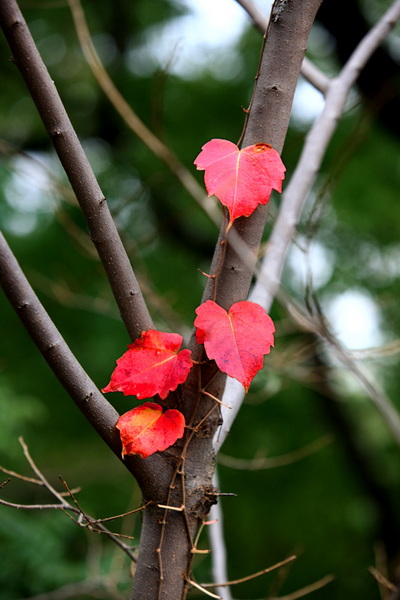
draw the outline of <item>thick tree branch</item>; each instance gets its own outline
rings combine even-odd
[[[256,283],[250,296],[251,300],[263,306],[268,313],[278,290],[287,251],[295,234],[304,204],[316,180],[326,149],[335,130],[339,119],[343,112],[348,95],[359,74],[372,54],[400,18],[400,0],[396,0],[380,20],[358,46],[338,76],[331,81],[326,97],[325,107],[309,132],[298,164],[289,184],[283,194],[279,215],[275,223]],[[216,441],[216,451],[222,446],[244,399],[244,390],[238,382],[228,379],[225,390],[223,401],[232,407],[231,412],[222,407],[224,423]],[[386,403],[382,411],[382,404],[377,406],[395,435],[396,439],[400,440],[400,428],[397,417],[393,422],[393,410]]]
[[[328,89],[330,78],[327,76],[320,70],[306,57],[304,57],[301,69],[301,74],[318,90],[324,95]],[[253,21],[255,27],[263,34],[267,31],[269,24],[269,20],[258,9],[252,0],[236,0],[242,7]]]
[[[13,59],[20,71],[72,186],[86,219],[90,233],[106,272],[123,320],[131,340],[136,339],[143,330],[152,328],[152,322],[135,276],[101,190],[52,80],[40,56],[27,26],[15,0],[1,0],[0,5],[0,24],[13,54]]]

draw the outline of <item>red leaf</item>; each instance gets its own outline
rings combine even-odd
[[[275,329],[272,320],[260,305],[247,301],[237,302],[227,311],[213,301],[209,300],[196,309],[197,317],[194,324],[197,329],[196,334],[197,343],[204,344],[208,358],[214,360],[221,371],[240,381],[247,391],[253,377],[263,367],[263,355],[270,353],[270,348],[274,343],[273,333]]]
[[[230,214],[230,223],[240,216],[249,216],[257,208],[258,204],[267,204],[273,189],[281,192],[285,169],[278,152],[267,144],[262,143],[246,147],[241,150],[233,143],[227,140],[219,139],[213,139],[205,144],[194,162],[198,170],[205,170],[205,184],[208,195],[216,195],[224,206],[228,207]]]
[[[192,366],[191,350],[179,350],[182,344],[182,337],[175,333],[166,333],[155,330],[150,330],[142,333],[141,337],[128,347],[128,351],[117,361],[117,366],[112,375],[110,383],[101,391],[106,392],[120,391],[127,395],[136,395],[139,399],[151,397],[157,394],[163,399],[180,384],[185,381]]]
[[[136,454],[138,454],[144,458],[158,451],[162,451],[174,444],[177,440],[183,436],[185,425],[185,420],[183,414],[174,409],[170,409],[163,413],[161,406],[155,403],[147,402],[140,406],[129,411],[121,416],[118,421],[116,426],[119,430],[122,444],[122,456]]]

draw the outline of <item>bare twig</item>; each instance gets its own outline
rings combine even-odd
[[[309,59],[305,57],[302,64],[301,73],[313,86],[323,94],[327,92],[329,87],[330,79],[312,63]],[[252,20],[257,29],[263,34],[268,30],[269,19],[260,12],[252,0],[236,0],[237,3],[240,4]]]
[[[76,195],[89,227],[92,238],[104,267],[128,333],[132,340],[140,336],[142,330],[151,329],[153,325],[138,284],[126,253],[108,208],[106,201],[50,76],[40,56],[27,26],[15,0],[3,0],[0,4],[0,24],[13,54],[13,59],[21,73]]]
[[[326,435],[297,450],[275,457],[265,457],[249,459],[244,459],[236,458],[219,453],[218,458],[218,463],[231,468],[241,470],[250,470],[248,471],[276,468],[292,464],[305,458],[317,452],[333,442],[333,435]]]
[[[331,575],[327,575],[319,580],[292,593],[285,596],[281,596],[278,598],[270,599],[273,600],[297,600],[307,595],[324,587],[333,581],[335,577]]]
[[[263,306],[268,312],[277,293],[287,252],[295,233],[303,207],[319,171],[324,154],[342,113],[350,90],[371,55],[394,26],[400,17],[400,0],[396,0],[380,20],[360,43],[338,76],[330,81],[324,109],[309,132],[297,167],[283,195],[279,214],[275,222],[256,283],[250,296],[251,300]],[[215,439],[216,451],[221,447],[236,417],[244,398],[244,390],[239,383],[228,378],[223,398],[224,402],[232,407],[231,412],[221,408],[224,422]],[[383,415],[391,429],[395,428],[396,439],[400,441],[400,424],[391,422],[393,410],[388,409]],[[390,412],[390,423],[385,414]],[[377,406],[382,413],[382,405]]]
[[[203,588],[214,587],[218,587],[231,586],[239,584],[261,576],[279,568],[296,559],[297,557],[293,555],[277,563],[272,566],[252,574],[239,579],[229,581],[210,584],[201,584]]]
[[[371,574],[375,579],[378,583],[381,586],[387,590],[394,592],[398,591],[398,587],[389,581],[379,570],[372,566],[368,568],[368,569]]]
[[[81,48],[84,55],[98,83],[109,100],[128,126],[154,154],[164,162],[185,188],[201,207],[215,225],[219,226],[221,218],[220,213],[215,204],[207,195],[188,169],[184,166],[170,148],[163,143],[140,119],[116,87],[104,67],[94,47],[83,9],[80,0],[68,0]]]
[[[80,526],[86,528],[91,531],[104,534],[109,538],[122,550],[127,554],[132,561],[136,562],[136,556],[128,546],[121,541],[121,537],[129,539],[133,539],[132,537],[115,533],[107,529],[102,523],[107,521],[125,516],[121,515],[104,519],[95,519],[90,516],[81,508],[72,491],[64,481],[62,482],[73,502],[75,506],[71,505],[50,483],[36,464],[31,456],[28,447],[21,436],[19,440],[23,450],[24,455],[30,466],[39,480],[31,479],[30,483],[40,483],[58,500],[58,504],[23,504],[10,502],[0,499],[0,505],[21,510],[61,510]],[[143,510],[147,505],[124,514],[126,515]],[[13,474],[17,477],[24,480],[29,479],[18,474]],[[78,515],[77,519],[72,518],[71,513]]]

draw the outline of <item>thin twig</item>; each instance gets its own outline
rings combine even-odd
[[[16,472],[12,470],[6,468],[0,465],[0,470],[5,473],[23,481],[34,484],[40,486],[44,486],[44,484],[41,480],[23,475]],[[72,491],[74,493],[78,493],[82,489],[78,487],[79,488],[73,488]],[[66,494],[66,493],[62,491],[61,496],[67,495]]]
[[[290,452],[274,457],[267,457],[248,459],[244,459],[236,458],[219,453],[218,458],[218,463],[231,468],[241,470],[247,470],[251,471],[275,468],[289,465],[301,460],[314,454],[329,444],[333,442],[333,436],[328,434],[294,451]]]
[[[132,561],[136,562],[136,557],[128,546],[122,542],[119,538],[123,537],[129,539],[134,539],[130,536],[127,536],[111,532],[102,523],[102,519],[98,520],[94,519],[85,513],[77,501],[68,485],[63,480],[63,483],[67,490],[68,494],[74,502],[75,506],[66,501],[62,494],[56,491],[38,467],[31,456],[28,447],[21,436],[19,439],[21,445],[26,459],[39,480],[46,488],[59,502],[59,504],[39,504],[29,505],[14,503],[0,499],[0,505],[2,505],[17,509],[28,510],[43,510],[47,509],[56,510],[61,510],[71,518],[75,523],[92,531],[105,534],[122,550],[127,554]],[[71,512],[79,517],[75,520],[69,513]],[[145,507],[143,507],[135,510],[141,510]],[[123,515],[118,515],[117,518]]]
[[[272,566],[252,574],[238,579],[224,582],[214,583],[201,584],[203,588],[214,587],[220,587],[237,585],[261,576],[279,568],[285,565],[290,562],[294,561],[297,557],[293,555],[277,563]]]
[[[292,593],[285,596],[281,596],[278,598],[270,599],[273,600],[297,600],[313,592],[318,590],[332,582],[336,578],[332,575],[327,575],[319,580]]]
[[[392,592],[394,592],[398,591],[398,587],[389,581],[379,570],[372,566],[368,568],[368,570],[378,583],[379,585]]]
[[[205,586],[201,585],[194,581],[188,578],[186,581],[197,589],[201,591],[208,596],[214,598],[221,600],[223,600],[220,595],[214,594],[206,589]]]
[[[63,505],[59,504],[23,504],[11,502],[1,499],[0,500],[0,505],[21,510],[60,510],[64,511],[69,510],[74,510]],[[78,512],[77,510],[73,512]]]

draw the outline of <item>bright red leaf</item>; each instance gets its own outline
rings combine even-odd
[[[142,333],[141,337],[128,347],[128,351],[117,361],[117,366],[112,375],[110,383],[101,391],[106,392],[120,391],[127,395],[136,395],[139,399],[152,397],[157,394],[163,399],[180,384],[185,381],[192,366],[191,350],[180,350],[182,343],[182,338],[179,334],[162,332],[155,330],[150,330]]]
[[[116,425],[119,430],[122,444],[122,456],[136,454],[138,454],[144,458],[158,451],[162,451],[174,444],[178,438],[179,439],[183,436],[185,425],[185,420],[183,414],[174,409],[167,410],[163,413],[162,407],[155,403],[147,402],[140,406],[129,411],[121,416]]]
[[[196,309],[197,317],[195,321],[197,343],[204,344],[208,358],[215,360],[220,370],[241,382],[247,391],[251,382],[257,371],[262,368],[264,355],[269,353],[274,343],[274,335],[275,328],[272,320],[261,306],[249,301],[244,301],[236,303],[227,311],[212,300],[208,300]]]
[[[247,147],[241,150],[232,142],[222,139],[213,139],[205,144],[194,162],[198,170],[205,170],[205,184],[208,195],[216,195],[224,206],[228,207],[230,215],[230,223],[240,216],[250,216],[259,204],[267,204],[273,189],[281,192],[285,169],[278,152],[267,144],[261,143]]]

